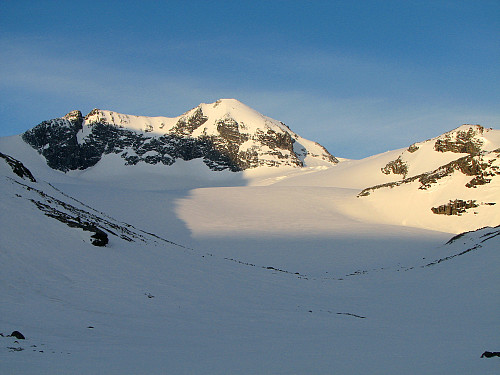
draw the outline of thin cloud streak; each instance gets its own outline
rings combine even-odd
[[[500,115],[471,105],[463,109],[448,100],[429,93],[424,96],[420,87],[405,96],[415,96],[410,100],[393,97],[394,92],[408,91],[411,83],[419,78],[420,72],[412,72],[411,66],[387,65],[387,61],[366,60],[350,55],[296,51],[285,56],[275,53],[257,57],[243,48],[230,60],[240,65],[252,65],[252,70],[257,72],[270,65],[284,77],[300,77],[296,86],[292,78],[287,83],[253,84],[242,84],[237,80],[226,78],[223,71],[213,76],[198,72],[170,72],[168,67],[162,70],[137,68],[124,62],[110,64],[104,59],[79,53],[60,53],[71,49],[67,46],[41,40],[31,44],[28,40],[7,40],[3,38],[0,43],[5,52],[0,58],[0,66],[4,73],[0,77],[0,86],[6,94],[0,94],[6,102],[14,104],[12,99],[6,96],[18,91],[20,98],[32,96],[37,98],[32,115],[42,114],[47,117],[33,119],[30,127],[43,120],[63,115],[73,109],[79,109],[85,112],[97,107],[131,114],[176,116],[202,102],[211,102],[223,97],[234,97],[264,114],[286,123],[295,131],[305,137],[319,142],[339,157],[360,158],[391,149],[405,147],[411,143],[429,138],[468,122],[479,122],[486,126],[499,126]],[[209,41],[199,53],[206,58],[229,59],[229,51],[222,48],[212,50]],[[358,85],[351,83],[351,89],[346,91],[344,83],[336,88],[335,81],[348,80],[353,77],[358,81]],[[3,135],[17,134],[27,130],[20,121],[14,131],[2,128]],[[318,78],[333,83],[330,87],[316,87],[307,81],[315,82]],[[190,43],[180,43],[168,49],[190,50]],[[151,52],[160,60],[163,52]],[[390,88],[378,89],[382,81]],[[371,75],[379,75],[375,80],[367,81]],[[25,111],[21,100],[18,111]],[[213,44],[220,44],[220,40],[213,40]]]

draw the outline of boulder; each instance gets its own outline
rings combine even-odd
[[[13,337],[17,338],[18,339],[24,340],[25,338],[25,336],[23,334],[16,330],[17,331],[13,331],[10,336]]]

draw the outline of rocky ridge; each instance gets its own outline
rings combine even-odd
[[[415,166],[423,155],[431,153],[434,154],[431,158],[437,161],[443,160],[444,154],[448,155],[445,159],[449,161],[460,157],[449,156],[453,154],[475,155],[483,151],[494,151],[486,146],[489,144],[485,136],[493,129],[487,129],[479,125],[463,125],[458,128],[431,139],[425,141],[412,144],[406,149],[402,151],[398,158],[389,162],[381,168],[381,172],[387,175],[402,175],[404,179],[405,177],[420,174],[436,168],[447,163],[435,165],[427,170],[422,170]]]
[[[139,242],[154,244],[163,244],[167,243],[185,249],[185,247],[172,242],[150,233],[142,231],[129,224],[117,220],[67,195],[49,183],[39,182],[34,178],[30,170],[20,161],[6,154],[0,153],[0,162],[3,161],[12,168],[12,172],[0,176],[4,183],[13,187],[15,199],[26,200],[30,202],[46,216],[63,224],[70,228],[83,230],[89,234],[89,244],[96,246],[103,247],[107,245],[111,237],[118,241]]]
[[[36,180],[30,170],[24,166],[21,162],[14,158],[8,155],[4,154],[0,152],[0,158],[4,159],[5,163],[11,167],[13,173],[15,173],[15,174],[23,179],[27,178],[28,179],[32,182],[36,182]]]
[[[442,166],[432,171],[424,173],[397,181],[378,185],[366,188],[361,191],[357,196],[366,196],[375,190],[388,187],[391,188],[416,181],[420,182],[419,189],[424,190],[428,189],[433,185],[438,183],[438,181],[457,172],[473,178],[466,183],[464,187],[473,188],[490,183],[494,179],[500,176],[500,149],[489,152],[482,152],[475,155],[464,156]]]
[[[381,168],[381,172],[387,175],[401,175],[402,179],[364,188],[357,197],[365,197],[380,189],[393,188],[417,182],[418,190],[428,190],[434,186],[441,184],[455,185],[463,194],[469,189],[481,188],[481,186],[490,184],[494,181],[500,181],[500,149],[498,143],[497,135],[489,132],[493,129],[486,129],[478,125],[464,125],[440,136],[423,142],[413,144],[407,149],[403,150],[399,156]],[[461,215],[469,209],[485,205],[494,206],[497,202],[486,202],[450,195],[447,202],[434,207],[428,207],[434,214],[455,215]],[[431,170],[424,170],[429,166],[433,166]]]
[[[308,166],[311,161],[315,164],[332,165],[338,162],[324,147],[299,136],[282,123],[262,115],[234,99],[223,99],[211,104],[202,104],[176,118],[133,116],[95,109],[84,117],[80,111],[73,111],[60,118],[44,121],[22,135],[23,140],[43,155],[51,168],[66,172],[72,170],[82,170],[94,166],[107,154],[118,154],[127,166],[141,163],[171,165],[178,159],[186,160],[201,159],[213,171],[223,170],[238,171],[262,166],[273,167],[284,166],[301,167]]]

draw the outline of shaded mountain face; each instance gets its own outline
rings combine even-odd
[[[283,166],[302,167],[311,165],[335,165],[338,161],[323,146],[298,136],[282,123],[262,115],[234,99],[223,99],[211,104],[201,104],[197,107],[176,118],[133,116],[95,109],[83,118],[81,111],[73,111],[61,118],[45,121],[21,135],[23,139],[45,157],[49,166],[60,171],[81,170],[94,166],[107,154],[118,154],[127,166],[141,163],[171,165],[178,159],[186,160],[201,159],[212,170],[223,170],[238,171],[262,166],[275,167]]]
[[[184,247],[162,238],[135,228],[131,225],[117,220],[75,199],[59,190],[49,183],[37,181],[31,171],[20,161],[6,154],[0,153],[0,180],[3,194],[17,201],[15,217],[36,216],[34,212],[28,208],[31,204],[45,216],[37,216],[39,224],[37,228],[47,228],[51,220],[61,223],[59,227],[63,235],[58,239],[58,243],[69,243],[82,240],[82,236],[77,235],[77,232],[86,234],[84,242],[87,242],[94,246],[103,247],[107,245],[110,237],[119,242],[138,242],[155,245],[159,244],[163,245],[167,244],[182,248]],[[29,228],[35,232],[41,229]],[[4,164],[12,169],[4,168]],[[1,235],[9,236],[8,232]]]

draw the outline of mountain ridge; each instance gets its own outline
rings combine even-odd
[[[500,218],[498,195],[500,180],[500,131],[467,124],[427,140],[414,143],[408,147],[387,152],[360,160],[332,159],[325,161],[321,155],[313,154],[314,148],[304,151],[296,150],[307,142],[282,123],[263,115],[235,99],[223,99],[209,104],[203,103],[175,118],[131,116],[94,108],[85,118],[80,111],[72,111],[60,118],[45,121],[12,140],[2,140],[3,150],[24,161],[26,157],[38,166],[41,160],[51,168],[41,170],[52,181],[70,181],[129,187],[140,191],[153,189],[180,190],[215,188],[207,194],[190,193],[188,199],[178,199],[177,213],[194,233],[226,233],[234,222],[254,233],[267,233],[272,230],[293,235],[293,228],[311,227],[310,234],[336,231],[352,219],[457,233],[489,225],[497,225]],[[304,211],[302,218],[289,223],[282,210],[266,211],[277,202],[286,207],[289,200]],[[282,189],[284,196],[269,198],[249,188],[270,185]],[[238,220],[213,211],[212,204],[217,204],[236,215]],[[319,211],[325,217],[314,227],[309,222],[316,222]],[[245,190],[217,188],[246,186]],[[324,148],[308,140],[319,152]],[[24,154],[14,148],[29,150]],[[262,220],[263,215],[274,220]],[[227,197],[229,190],[234,197]]]
[[[23,140],[45,157],[50,167],[66,172],[71,170],[88,168],[98,163],[103,156],[112,153],[120,155],[128,166],[140,163],[171,165],[178,159],[189,160],[201,158],[211,170],[222,170],[227,169],[234,172],[261,166],[283,166],[302,167],[310,165],[333,165],[339,161],[318,143],[304,139],[292,131],[284,124],[261,114],[234,99],[222,99],[210,104],[202,104],[175,118],[137,116],[127,115],[105,110],[94,109],[84,117],[79,110],[71,111],[63,117],[45,121],[22,134]]]
[[[176,161],[166,169],[162,163],[126,166],[115,145],[91,131],[95,128],[125,136],[110,139],[125,142],[130,131],[130,147],[139,149],[155,139],[145,133],[98,122],[85,128],[89,132],[74,131],[85,121],[80,112],[70,112],[65,117],[44,124],[70,143],[45,142],[43,130],[36,139],[40,151],[54,152],[66,146],[66,156],[75,150],[75,159],[86,138],[108,151],[94,166],[66,173],[48,166],[44,155],[17,136],[0,138],[0,263],[0,332],[23,332],[24,341],[0,333],[0,363],[8,373],[94,373],[97,367],[108,373],[147,372],[204,373],[292,373],[300,369],[315,373],[409,373],[495,373],[496,363],[478,358],[486,350],[496,350],[497,294],[500,233],[499,204],[466,208],[456,201],[456,208],[466,210],[460,215],[434,214],[431,209],[453,198],[494,203],[498,198],[500,180],[494,168],[498,159],[494,147],[499,130],[483,132],[489,143],[470,153],[434,150],[436,141],[426,143],[413,153],[399,149],[358,161],[344,160],[328,167],[256,167],[234,173],[228,168],[216,172],[207,167],[203,158]],[[417,180],[391,188],[377,189],[368,196],[356,198],[361,189],[375,182],[401,181],[404,175],[381,170],[401,155],[411,173],[452,162],[450,173],[423,190]],[[179,125],[177,139],[189,139],[195,130],[194,110]],[[492,181],[468,188],[465,184],[481,176]],[[461,150],[451,135],[443,147]]]

